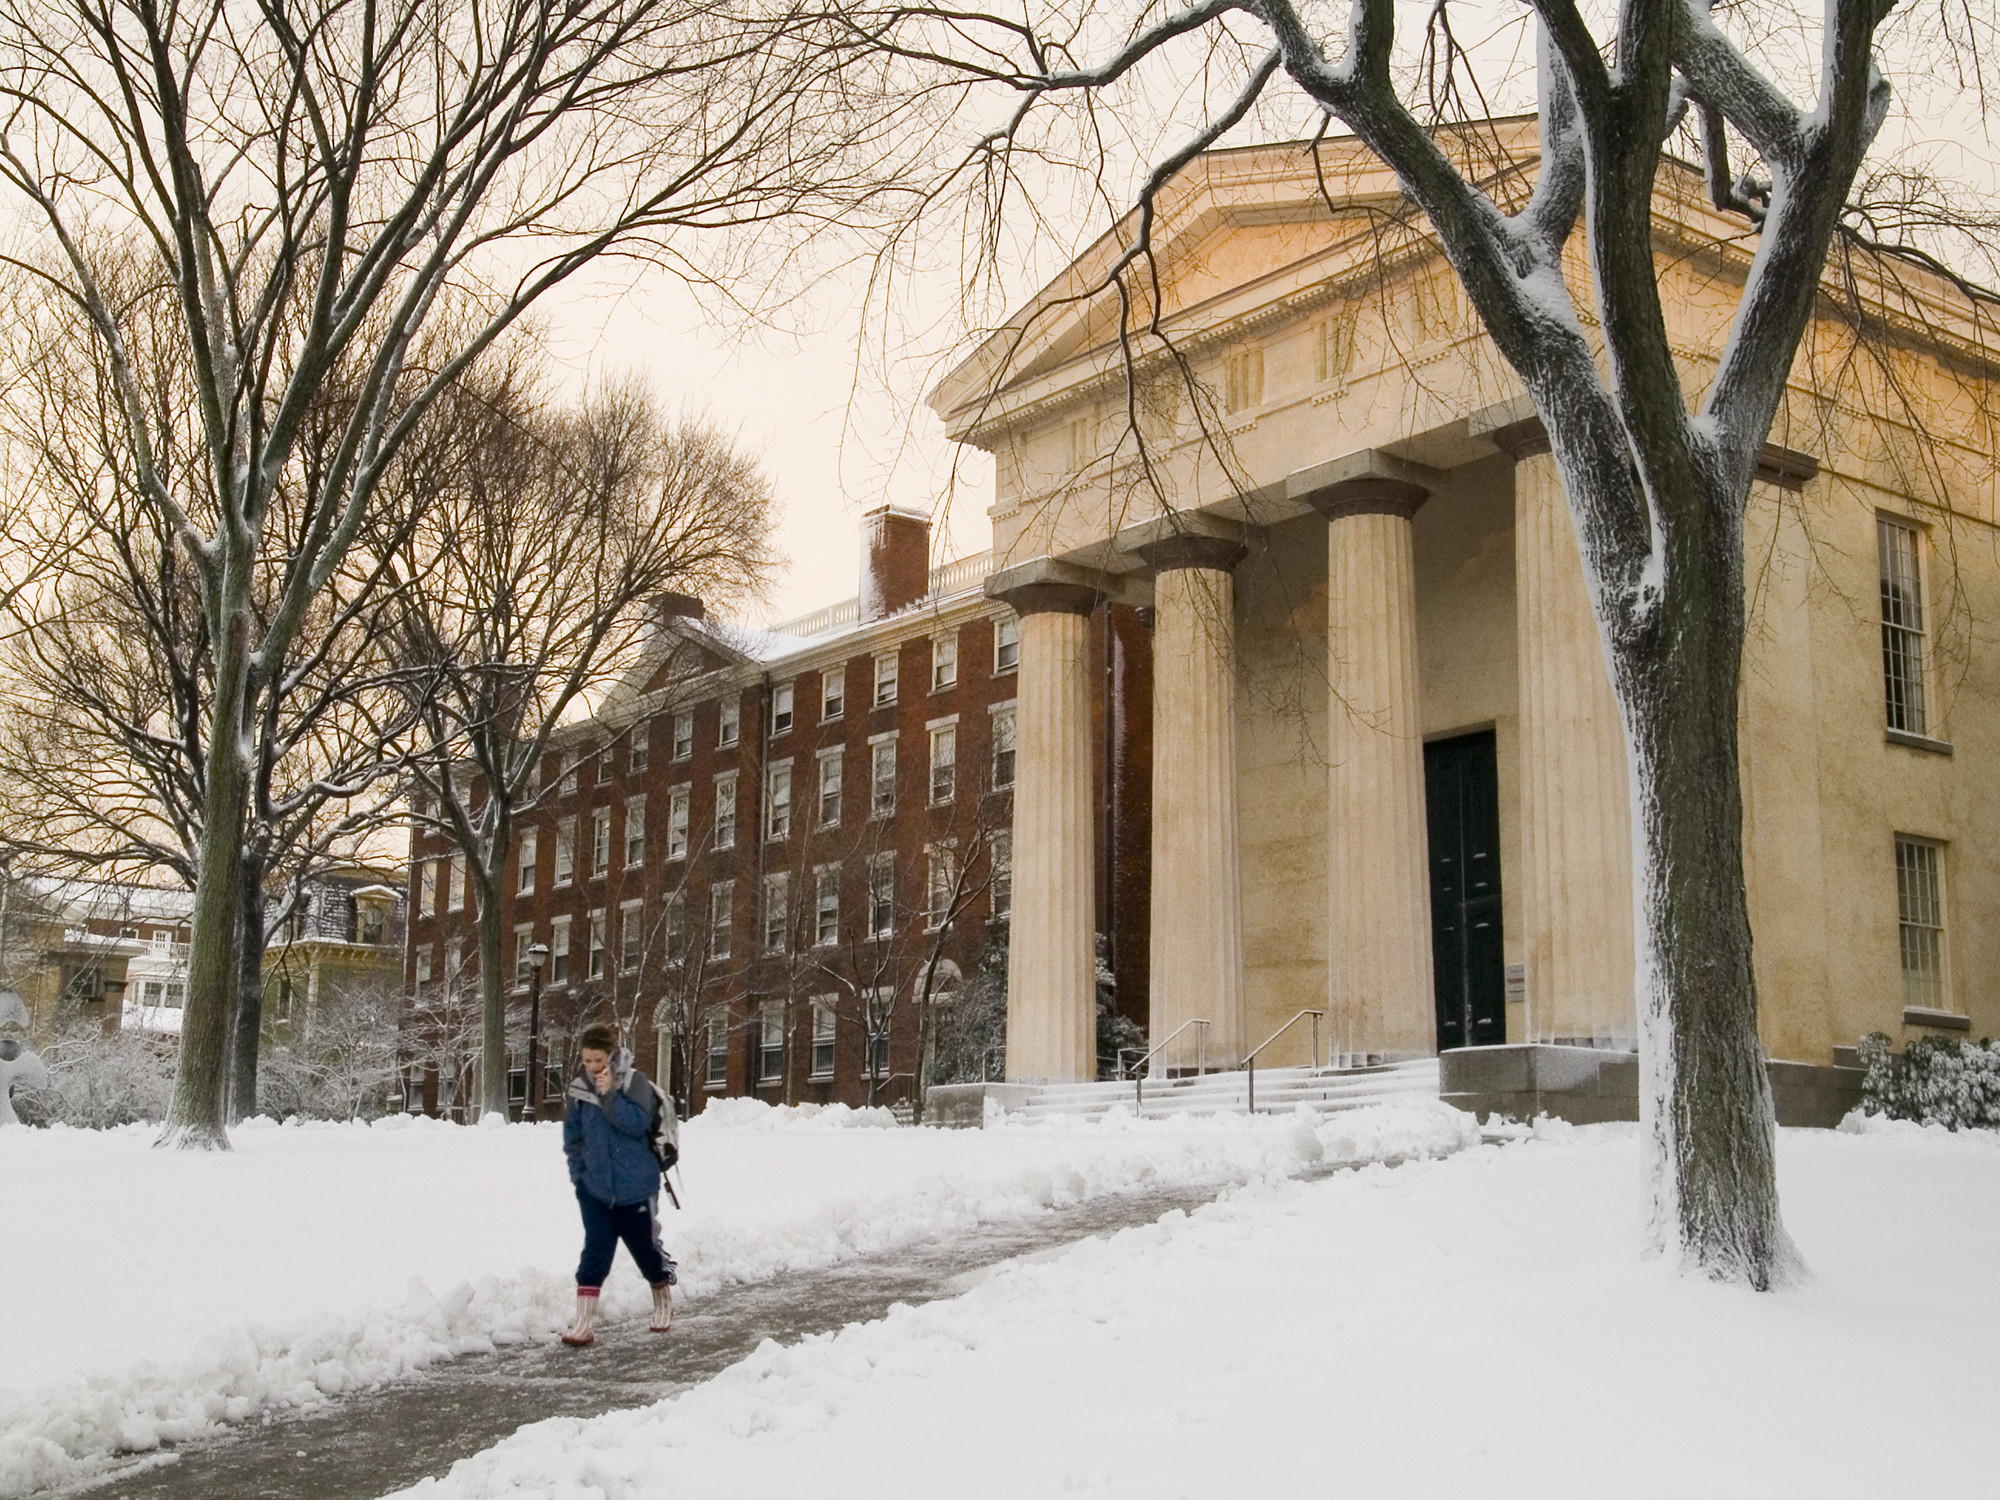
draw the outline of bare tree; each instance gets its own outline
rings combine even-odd
[[[399,631],[420,703],[422,745],[413,764],[421,793],[419,825],[437,830],[463,853],[475,904],[485,1021],[481,1085],[483,1109],[506,1110],[504,877],[518,821],[559,784],[542,773],[550,738],[643,661],[671,675],[679,638],[661,627],[655,597],[669,591],[731,601],[762,581],[768,570],[769,492],[751,465],[718,431],[692,421],[670,423],[651,398],[634,386],[602,392],[572,412],[549,408],[516,383],[501,391],[464,394],[452,404],[464,419],[455,465],[416,465],[404,475],[421,516],[393,557],[407,605]]]
[[[16,301],[30,335],[11,348],[7,399],[0,403],[0,431],[23,465],[9,477],[32,496],[17,508],[48,558],[38,587],[13,594],[0,609],[11,628],[0,656],[9,701],[0,733],[0,768],[15,789],[15,837],[28,852],[74,869],[168,875],[195,885],[207,802],[204,738],[215,660],[195,568],[116,458],[122,414],[94,354],[88,321],[32,285]],[[345,569],[307,607],[303,626],[244,729],[252,768],[242,841],[230,1102],[232,1120],[255,1112],[264,933],[287,914],[269,911],[271,887],[286,889],[380,819],[383,784],[396,768],[395,740],[410,720],[379,639],[380,580]],[[136,378],[157,410],[186,406],[195,396],[184,366],[163,355],[149,326]],[[308,471],[338,433],[324,402],[311,413],[299,452]],[[298,485],[281,484],[274,498],[274,537],[291,535]],[[275,602],[260,591],[251,609],[267,619]]]
[[[1639,973],[1643,1094],[1656,1245],[1699,1274],[1765,1289],[1782,1280],[1796,1260],[1778,1214],[1771,1098],[1759,1048],[1742,862],[1737,710],[1744,617],[1743,517],[1750,483],[1821,287],[1827,253],[1890,98],[1873,42],[1893,8],[1882,0],[1831,0],[1818,30],[1775,3],[1742,24],[1701,0],[1620,0],[1602,32],[1573,0],[1529,0],[1539,27],[1539,170],[1530,189],[1495,161],[1479,128],[1436,128],[1481,104],[1444,4],[1432,8],[1420,56],[1400,52],[1391,0],[1350,0],[1343,27],[1285,0],[1201,0],[1172,12],[971,13],[918,4],[857,14],[856,29],[920,71],[942,67],[1014,101],[971,158],[998,200],[1030,191],[1021,167],[1075,150],[1031,125],[1068,109],[1084,154],[1100,149],[1105,116],[1142,105],[1148,80],[1187,98],[1172,70],[1194,49],[1202,59],[1199,123],[1145,172],[1110,270],[1091,294],[1112,298],[1122,345],[1173,349],[1151,250],[1156,202],[1178,172],[1289,86],[1392,170],[1449,261],[1494,344],[1533,398],[1565,486],[1628,743],[1638,823]],[[1756,245],[1707,389],[1690,393],[1670,350],[1654,251],[1654,183],[1677,131],[1703,166],[1715,207],[1738,218]],[[1800,104],[1778,82],[1781,30],[1817,50],[1817,96]],[[1574,241],[1588,270],[1589,305],[1580,307],[1563,259]],[[1991,22],[1968,16],[1950,44],[1967,48]],[[1123,82],[1122,107],[1098,98]],[[1102,37],[1101,60],[1081,60]]]
[[[739,13],[654,0],[597,0],[560,7],[503,0],[315,0],[294,8],[213,0],[165,11],[142,0],[13,1],[0,8],[0,179],[37,228],[11,264],[46,281],[82,313],[122,420],[114,457],[192,568],[213,655],[189,1001],[166,1143],[220,1148],[242,872],[239,848],[255,770],[241,733],[307,627],[308,616],[377,505],[379,485],[409,432],[483,351],[546,295],[607,253],[634,255],[696,281],[766,270],[772,255],[737,266],[700,248],[716,232],[814,216],[871,197],[899,138],[848,89],[826,25],[785,10]],[[335,384],[353,396],[337,440],[298,498],[287,546],[272,548],[275,501],[320,393]],[[151,319],[162,350],[186,364],[195,400],[165,411],[152,405],[134,353],[134,330]],[[445,317],[463,318],[450,347],[421,358],[424,332]]]

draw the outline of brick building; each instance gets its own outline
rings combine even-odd
[[[1018,617],[983,592],[986,556],[931,569],[927,520],[885,507],[864,517],[859,596],[764,632],[708,622],[692,600],[667,600],[647,658],[588,721],[565,728],[542,767],[542,800],[519,821],[504,880],[513,1098],[523,1101],[532,945],[547,947],[538,1004],[548,1097],[558,1092],[570,1039],[588,1020],[613,1020],[647,1069],[697,1109],[716,1095],[753,1094],[773,1102],[902,1102],[918,1063],[920,1008],[946,1004],[1009,912]],[[1145,1015],[1148,669],[1141,613],[1107,604],[1091,620],[1091,672],[1104,684],[1092,725],[1101,782],[1093,802],[1097,844],[1118,849],[1097,892],[1097,923],[1118,978],[1120,1009]],[[477,1035],[476,932],[462,863],[440,836],[413,831],[406,978],[429,1110],[451,1112],[470,1097]]]

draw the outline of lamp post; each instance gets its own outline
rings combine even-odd
[[[526,950],[530,970],[531,1006],[530,1011],[526,1089],[523,1118],[531,1123],[540,1119],[539,1005],[541,990],[541,973],[549,951],[545,944],[536,941]]]

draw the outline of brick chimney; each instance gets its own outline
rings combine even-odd
[[[922,600],[928,592],[930,523],[927,516],[885,505],[863,515],[861,530],[861,566],[858,618],[862,623],[877,620]]]
[[[656,625],[665,627],[675,620],[684,618],[699,620],[705,617],[704,606],[698,598],[684,593],[664,592],[653,596],[650,602],[653,619]]]

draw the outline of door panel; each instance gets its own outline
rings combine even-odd
[[[1505,1039],[1505,984],[1501,900],[1497,768],[1495,736],[1489,731],[1425,745],[1425,768],[1438,1049],[1503,1043]]]

